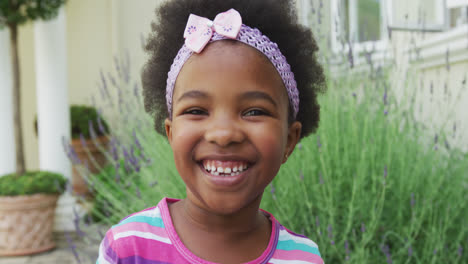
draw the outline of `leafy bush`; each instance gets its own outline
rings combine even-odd
[[[439,128],[436,135],[431,134],[413,118],[414,103],[412,94],[395,94],[393,88],[391,68],[375,68],[359,74],[352,70],[346,69],[337,76],[329,75],[329,92],[321,98],[321,124],[316,134],[302,140],[291,157],[265,192],[261,206],[272,213],[288,228],[306,235],[317,242],[326,263],[468,263],[467,245],[468,241],[468,176],[468,155],[448,145],[448,135],[444,127]],[[154,132],[152,119],[144,113],[138,85],[122,77],[119,92],[118,99],[109,96],[107,100],[118,103],[105,103],[108,116],[114,113],[113,142],[109,156],[113,161],[135,169],[135,174],[126,176],[108,168],[104,178],[98,177],[93,184],[99,198],[105,201],[96,210],[102,210],[101,219],[109,225],[132,213],[154,205],[164,196],[179,198],[185,197],[185,186],[176,172],[171,149],[165,137]],[[404,88],[411,87],[411,77]],[[117,69],[126,69],[123,64]],[[415,89],[402,89],[409,92]],[[104,81],[101,88],[106,88]]]
[[[103,135],[108,131],[108,125],[105,120],[102,120],[100,116],[94,107],[79,105],[72,105],[70,109],[71,119],[71,133],[73,139],[80,138],[80,134],[85,138],[91,138],[92,134],[90,127],[99,128],[99,129],[95,131],[97,136]]]
[[[468,230],[468,197],[467,186],[468,156],[455,149],[446,149],[443,133],[433,141],[421,140],[425,134],[404,110],[404,104],[391,103],[395,94],[380,88],[387,78],[372,81],[353,76],[353,79],[336,79],[328,84],[330,92],[321,99],[322,114],[320,128],[316,134],[302,141],[289,161],[282,168],[262,202],[263,207],[273,212],[280,221],[293,230],[306,234],[317,242],[325,261],[329,263],[440,263],[468,263],[468,255],[462,251],[467,248]],[[358,87],[368,86],[359,92]]]
[[[121,160],[114,165],[113,164],[105,166],[100,172],[92,175],[88,179],[92,188],[92,192],[95,194],[92,207],[90,213],[93,221],[97,222],[106,221],[110,221],[107,219],[113,215],[120,208],[116,208],[112,205],[117,201],[127,198],[128,194],[122,191],[127,190],[135,192],[135,186],[141,185],[137,172],[133,168],[125,167],[125,161]],[[112,192],[100,192],[99,190],[104,188]],[[116,218],[115,221],[119,221]]]
[[[16,173],[6,175],[0,178],[0,196],[9,196],[28,195],[40,193],[49,194],[62,194],[65,190],[66,185],[67,181],[61,174],[51,172],[43,171],[34,171],[32,172],[27,172],[19,177],[16,177]]]

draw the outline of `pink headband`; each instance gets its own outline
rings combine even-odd
[[[168,74],[166,90],[166,99],[169,115],[172,115],[172,100],[175,83],[178,75],[184,64],[194,52],[200,53],[208,43],[220,40],[229,39],[234,39],[253,47],[260,51],[270,60],[277,70],[280,75],[287,90],[290,102],[293,108],[295,119],[299,109],[299,94],[293,72],[292,71],[284,56],[279,49],[277,44],[271,41],[268,37],[263,35],[258,29],[253,29],[243,24],[240,14],[233,8],[228,11],[217,15],[214,21],[191,14],[184,33],[185,43],[176,56]]]

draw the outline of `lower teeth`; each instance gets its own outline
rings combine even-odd
[[[239,175],[241,173],[239,172],[234,172],[229,174],[216,172],[206,171],[216,176],[221,176],[226,177]]]

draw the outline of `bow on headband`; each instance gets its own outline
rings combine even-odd
[[[223,13],[218,14],[213,21],[209,20],[209,19],[192,14],[190,14],[187,25],[184,32],[185,44],[189,49],[197,53],[201,52],[210,40],[213,34],[213,31],[221,35],[231,39],[236,39],[242,24],[242,19],[238,11],[231,9]]]

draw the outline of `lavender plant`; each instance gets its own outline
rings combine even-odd
[[[449,144],[449,138],[463,132],[458,130],[448,121],[431,130],[414,118],[422,102],[416,100],[416,89],[409,89],[418,81],[412,72],[406,72],[404,82],[397,82],[392,78],[396,66],[392,62],[379,66],[372,58],[372,52],[365,55],[366,64],[357,75],[357,60],[352,52],[343,55],[347,66],[340,68],[339,74],[328,73],[328,93],[321,98],[321,122],[317,133],[301,141],[297,148],[264,195],[262,207],[271,212],[286,226],[315,240],[318,244],[324,260],[329,263],[468,263],[468,223],[468,176],[468,154]],[[165,138],[154,131],[152,119],[144,113],[139,83],[132,78],[128,55],[123,60],[115,59],[115,75],[101,73],[100,94],[103,104],[96,106],[109,122],[112,131],[111,146],[107,153],[111,166],[102,170],[99,177],[89,177],[90,184],[102,204],[93,212],[101,217],[105,226],[87,225],[88,230],[96,230],[85,234],[99,242],[105,229],[129,214],[154,205],[164,196],[184,197],[184,186],[174,167],[171,150]],[[324,57],[323,61],[326,65],[337,58]],[[84,254],[75,248],[75,255]],[[90,223],[81,221],[77,227]],[[453,102],[446,105],[449,109]]]

